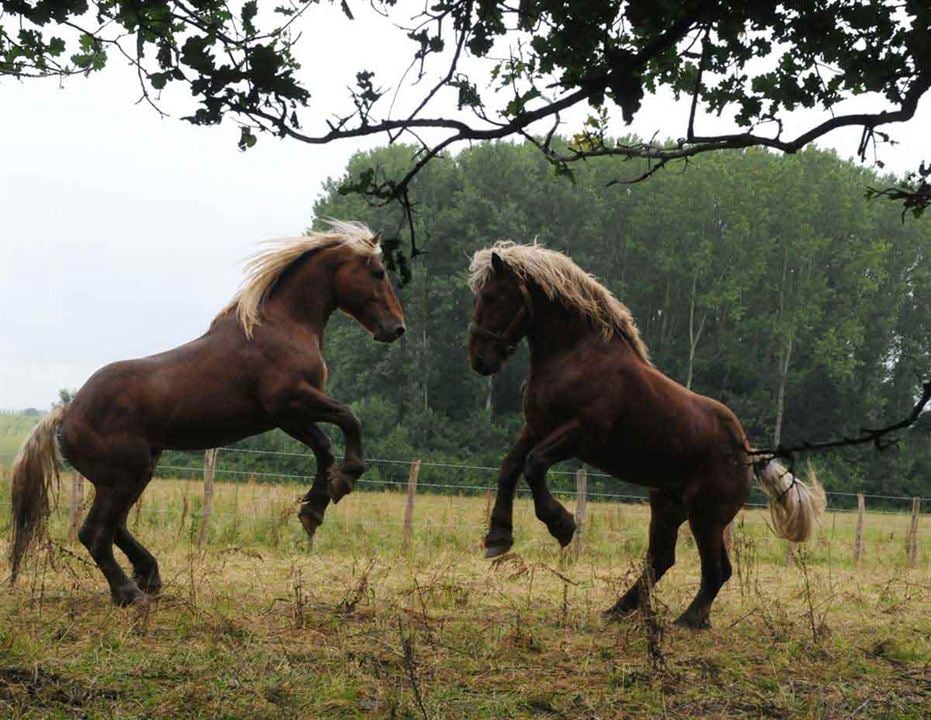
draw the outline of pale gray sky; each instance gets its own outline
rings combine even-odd
[[[232,124],[211,128],[194,127],[174,117],[161,120],[148,106],[134,104],[138,94],[133,74],[114,57],[106,70],[87,78],[72,78],[61,89],[56,81],[0,82],[0,408],[48,407],[61,387],[79,387],[92,372],[110,361],[160,352],[199,335],[239,284],[238,262],[262,239],[300,233],[311,221],[311,206],[326,178],[339,175],[353,152],[385,141],[380,139],[316,147],[262,136],[254,149],[242,154],[236,147],[237,130]],[[316,108],[346,109],[345,89],[359,69],[376,69],[382,84],[396,83],[407,64],[411,49],[401,33],[386,31],[384,21],[360,11],[361,22],[349,23],[336,8],[313,8],[302,26],[301,56]],[[925,97],[915,121],[892,132],[903,144],[881,151],[888,169],[900,172],[913,169],[921,158],[931,159],[931,99]],[[617,131],[681,136],[687,105],[663,98],[648,98],[633,127]],[[843,157],[855,153],[859,133],[851,131],[832,136],[821,145],[836,147]],[[723,129],[722,120],[704,118],[699,129],[703,132]],[[806,113],[795,120],[799,129],[811,123],[812,115]],[[859,100],[859,107],[874,107],[877,101]],[[569,118],[568,132],[583,114]]]

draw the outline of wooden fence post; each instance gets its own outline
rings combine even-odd
[[[72,477],[69,529],[68,538],[70,543],[76,542],[80,523],[80,519],[83,502],[83,478],[79,472],[75,470]]]
[[[912,504],[912,512],[910,524],[907,537],[907,551],[909,567],[913,568],[917,566],[918,556],[918,525],[921,497],[914,497]]]
[[[421,464],[421,459],[416,459],[412,461],[410,468],[407,489],[407,494],[403,524],[403,537],[402,548],[404,553],[409,552],[412,546],[413,519],[414,503]]]
[[[853,552],[853,561],[855,565],[858,565],[862,558],[863,552],[863,533],[865,513],[865,499],[863,494],[858,493],[857,497],[858,513]]]
[[[576,487],[577,493],[575,519],[576,525],[575,535],[573,541],[573,549],[575,558],[578,559],[582,550],[583,538],[587,517],[587,471],[583,468],[576,470]]]
[[[213,506],[214,484],[216,461],[218,449],[210,449],[205,452],[204,461],[204,501],[201,514],[201,520],[198,539],[198,550],[202,550],[205,544],[207,536],[210,516],[212,515]]]

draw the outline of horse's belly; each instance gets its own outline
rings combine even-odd
[[[649,487],[674,486],[683,482],[695,466],[697,461],[689,450],[669,436],[658,438],[628,433],[613,433],[607,437],[599,437],[590,434],[583,436],[577,456],[582,461],[602,471],[625,481]]]

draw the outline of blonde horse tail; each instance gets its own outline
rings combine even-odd
[[[813,467],[809,466],[808,471],[807,483],[794,476],[779,460],[772,459],[757,474],[757,479],[768,498],[768,503],[775,531],[778,536],[793,542],[804,542],[812,537],[827,505],[825,492],[818,480]]]
[[[52,484],[57,485],[59,478],[59,463],[56,446],[55,433],[63,418],[66,407],[60,405],[46,415],[31,431],[14,459],[11,472],[12,526],[13,532],[10,556],[11,566],[11,585],[16,579],[23,559],[34,540],[43,532],[49,511],[49,498]]]

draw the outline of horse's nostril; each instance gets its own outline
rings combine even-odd
[[[403,325],[399,325],[396,329],[396,336],[399,338],[404,335],[406,331],[406,327]]]

